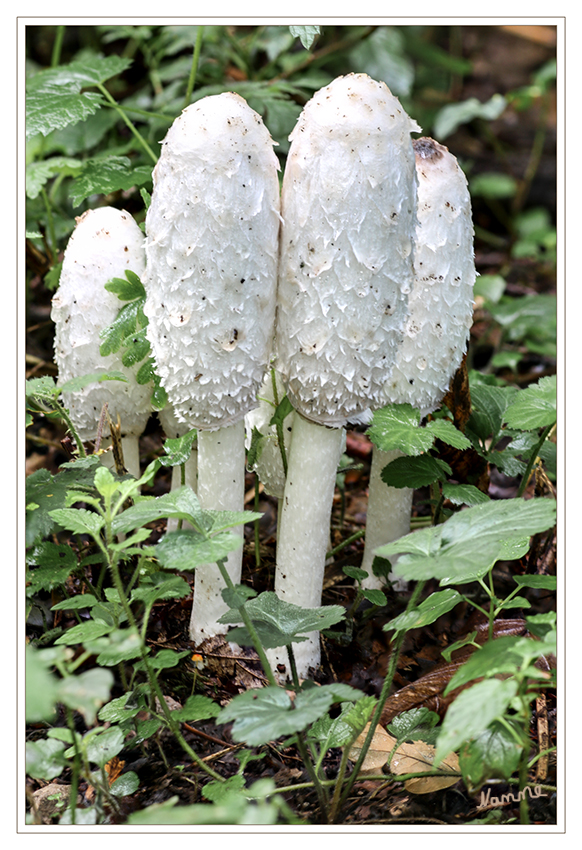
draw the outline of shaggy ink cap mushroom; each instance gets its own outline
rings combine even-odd
[[[117,296],[104,288],[105,284],[116,277],[124,278],[127,269],[142,277],[145,266],[144,235],[129,213],[109,206],[87,211],[76,220],[76,226],[65,250],[58,290],[52,300],[51,317],[55,324],[55,357],[61,385],[72,378],[101,370],[122,372],[129,382],[112,381],[90,384],[79,392],[63,394],[64,401],[81,439],[86,441],[95,439],[102,408],[105,403],[114,422],[120,418],[122,438],[140,435],[145,427],[151,411],[151,386],[137,384],[134,370],[123,365],[119,354],[100,355],[100,331],[112,323],[119,312],[120,302]]]
[[[164,140],[161,155],[154,172],[154,189],[146,223],[147,242],[146,299],[145,312],[149,319],[148,334],[161,381],[178,419],[195,428],[212,430],[240,421],[253,406],[267,366],[272,343],[275,303],[279,219],[278,161],[273,149],[273,142],[261,118],[238,94],[226,93],[203,98],[186,108],[174,122]]]
[[[276,337],[277,367],[286,380],[289,399],[296,410],[287,476],[279,524],[275,590],[285,601],[309,608],[320,606],[334,490],[345,423],[367,421],[371,411],[383,404],[383,388],[390,375],[403,334],[413,276],[413,244],[416,202],[416,181],[411,132],[419,129],[384,83],[374,81],[364,73],[340,77],[316,93],[306,105],[293,132],[283,180],[281,237]],[[303,676],[320,662],[319,636],[313,635],[295,648],[298,675]],[[275,669],[286,662],[284,651],[270,650],[269,659]]]
[[[384,83],[374,81],[363,73],[340,77],[316,93],[304,109],[293,132],[283,182],[280,263],[276,343],[278,367],[287,380],[290,401],[305,418],[335,427],[365,419],[369,412],[382,404],[382,389],[389,376],[402,336],[412,278],[412,259],[416,201],[414,156],[410,133],[419,129]]]
[[[257,405],[256,397],[269,362],[274,328],[280,214],[278,164],[271,138],[261,118],[239,95],[228,93],[203,98],[186,108],[174,122],[164,140],[160,159],[155,169],[152,199],[146,220],[146,302],[144,310],[149,320],[148,333],[159,377],[178,421],[198,430],[198,497],[202,509],[243,512],[245,476],[244,416]],[[217,621],[227,608],[221,596],[222,583],[215,563],[196,568],[190,635],[195,644],[228,629]],[[241,580],[242,548],[230,554],[225,565],[234,584]],[[241,525],[234,530],[242,537]]]
[[[418,181],[417,224],[414,264],[414,283],[409,299],[409,314],[393,371],[385,387],[385,403],[407,403],[419,409],[422,418],[438,408],[466,351],[473,317],[473,290],[476,277],[474,258],[471,201],[466,178],[455,157],[442,145],[432,139],[424,137],[413,141]],[[374,446],[369,491],[365,550],[361,567],[369,573],[363,587],[380,587],[383,581],[372,575],[373,552],[379,547],[409,533],[413,491],[409,488],[389,488],[381,479],[381,471],[400,452],[383,452]],[[395,558],[391,577],[397,589],[402,589]]]

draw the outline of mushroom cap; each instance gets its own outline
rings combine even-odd
[[[123,372],[129,382],[109,381],[90,384],[79,392],[63,394],[64,402],[83,441],[94,440],[103,406],[106,402],[113,421],[120,417],[122,436],[139,435],[145,427],[151,411],[151,386],[137,384],[134,370],[122,365],[119,354],[100,356],[100,331],[113,322],[122,304],[117,296],[103,288],[114,277],[124,277],[126,269],[141,277],[145,267],[144,235],[130,213],[110,207],[87,211],[79,217],[66,249],[58,289],[52,301],[51,317],[55,324],[55,358],[61,384],[72,378],[102,370]]]
[[[418,182],[418,222],[414,263],[415,277],[409,300],[410,313],[393,372],[386,386],[386,403],[408,403],[420,409],[422,417],[437,408],[445,394],[466,350],[473,317],[473,289],[476,276],[474,260],[471,202],[466,178],[456,159],[446,147],[429,138],[421,138],[414,141]]]
[[[282,188],[282,219],[276,340],[277,367],[286,378],[291,403],[304,417],[324,425],[337,426],[366,419],[383,401],[382,391],[394,362],[407,312],[407,302],[413,276],[412,256],[416,201],[416,178],[410,133],[419,129],[384,83],[374,81],[363,73],[338,78],[315,94],[304,109],[293,132]]]
[[[146,314],[149,320],[148,333],[159,375],[178,420],[200,429],[213,430],[241,420],[256,404],[256,395],[268,364],[272,343],[275,310],[279,215],[278,162],[270,135],[258,114],[238,94],[228,93],[203,98],[186,108],[168,131],[154,175],[154,190],[146,221]]]

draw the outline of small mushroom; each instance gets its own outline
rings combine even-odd
[[[123,278],[128,269],[141,277],[145,266],[144,235],[130,214],[111,207],[103,207],[89,210],[79,217],[66,249],[58,289],[52,301],[51,317],[55,324],[55,358],[61,384],[73,378],[103,370],[123,372],[129,382],[111,381],[93,383],[78,392],[62,394],[82,442],[95,440],[103,407],[106,403],[113,422],[120,420],[123,455],[126,468],[137,479],[140,474],[138,441],[151,412],[151,387],[137,384],[134,370],[123,365],[119,354],[100,355],[100,331],[112,323],[118,314],[120,303],[116,295],[103,287],[115,277]]]
[[[164,140],[161,155],[154,172],[154,188],[146,222],[146,302],[144,310],[149,319],[148,334],[159,376],[178,421],[198,430],[198,498],[203,509],[242,511],[244,506],[245,447],[244,417],[256,404],[256,396],[269,362],[274,325],[279,216],[278,163],[271,138],[261,119],[238,94],[228,93],[202,98],[185,109],[174,122]],[[195,643],[228,630],[216,621],[227,610],[221,596],[222,582],[215,564],[196,569],[194,597],[190,634]],[[234,584],[240,581],[242,550],[231,554],[226,565]]]
[[[410,312],[392,373],[384,388],[385,403],[407,403],[419,409],[422,418],[438,408],[466,351],[473,317],[473,290],[476,277],[474,258],[471,202],[466,178],[455,157],[442,145],[432,139],[423,137],[413,141],[418,182],[416,247],[414,261],[414,284],[409,299]],[[371,573],[374,551],[380,546],[397,539],[410,531],[411,489],[387,487],[380,478],[381,471],[398,453],[381,451],[374,446],[369,492],[365,550],[362,566],[370,575],[363,583],[365,587],[380,587],[381,581]],[[392,572],[397,580],[397,569]]]
[[[413,278],[412,260],[416,189],[414,158],[410,133],[419,129],[384,83],[376,82],[363,73],[340,77],[316,93],[304,109],[293,132],[282,188],[282,219],[276,337],[276,364],[286,383],[288,395],[296,411],[283,504],[279,522],[275,590],[282,599],[304,607],[320,606],[332,501],[345,423],[366,421],[371,411],[381,405],[408,314],[407,301]],[[309,641],[298,644],[295,650],[299,676],[319,664],[319,639],[314,634]],[[286,652],[270,652],[272,665],[287,663]]]

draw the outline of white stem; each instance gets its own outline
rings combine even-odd
[[[293,434],[282,508],[279,518],[275,591],[282,600],[306,608],[320,607],[321,603],[326,554],[329,538],[330,522],[334,491],[343,435],[343,428],[328,428],[295,415]],[[316,668],[320,661],[319,633],[313,632],[307,642],[298,643],[293,646],[299,677],[306,677],[310,667]],[[283,646],[267,653],[274,670],[281,663],[289,670],[287,650]]]
[[[383,580],[372,573],[372,565],[377,548],[410,533],[410,523],[413,492],[412,488],[394,488],[387,485],[381,480],[381,472],[386,465],[395,459],[402,456],[401,452],[396,450],[386,452],[374,447],[370,475],[364,556],[361,567],[368,572],[368,578],[362,582],[363,587],[378,589],[383,586]],[[397,590],[406,589],[408,583],[398,576],[396,561],[392,561],[393,569],[389,577]]]
[[[244,507],[245,453],[245,439],[244,420],[238,423],[213,431],[198,430],[198,497],[203,510],[213,510],[242,512]],[[206,638],[225,633],[229,627],[217,622],[219,617],[228,609],[221,596],[223,584],[217,565],[212,563],[197,568],[195,572],[194,598],[190,628],[190,636],[193,642],[198,644]],[[234,584],[240,584],[242,565],[242,546],[228,556],[226,567]],[[243,536],[243,525],[229,529]]]
[[[197,494],[198,455],[197,448],[194,448],[191,452],[190,458],[185,462],[185,485],[189,487]],[[182,465],[172,467],[171,491],[182,487]],[[179,520],[175,518],[169,518],[167,522],[167,532],[169,532],[177,530]],[[183,527],[188,528],[191,526],[187,523],[183,523]]]
[[[121,442],[123,454],[124,464],[126,469],[134,478],[139,479],[141,474],[140,469],[139,442],[139,436],[133,435],[128,435],[121,438]]]

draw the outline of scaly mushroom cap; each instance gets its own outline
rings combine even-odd
[[[123,278],[127,269],[141,277],[145,267],[144,235],[130,214],[109,206],[87,211],[77,219],[76,227],[68,243],[63,261],[59,287],[52,301],[51,317],[55,325],[55,361],[58,367],[60,385],[72,378],[103,370],[123,372],[130,382],[108,381],[92,384],[77,392],[64,394],[64,402],[83,441],[94,440],[103,406],[107,401],[109,412],[114,422],[120,417],[122,436],[139,435],[144,429],[151,411],[151,387],[137,385],[135,371],[122,365],[118,354],[101,357],[99,332],[114,321],[122,304],[115,294],[105,290],[103,286],[114,277]]]
[[[282,195],[282,226],[276,339],[277,367],[287,379],[290,401],[304,417],[334,427],[361,420],[382,403],[382,388],[389,376],[402,335],[413,274],[412,258],[416,200],[416,178],[410,133],[419,129],[384,83],[374,81],[363,73],[338,78],[315,94],[304,109],[290,138],[292,142],[284,175]]]
[[[465,353],[473,318],[473,289],[476,276],[474,260],[471,202],[466,178],[453,155],[444,146],[429,138],[421,138],[414,141],[418,181],[418,223],[414,264],[415,280],[409,299],[410,314],[393,373],[386,387],[386,402],[411,404],[420,409],[423,416],[437,408],[448,389],[451,380]]]
[[[211,430],[237,422],[256,405],[256,394],[267,368],[272,342],[275,305],[279,211],[278,161],[273,150],[273,142],[259,115],[237,94],[227,93],[202,99],[185,109],[168,131],[154,175],[154,189],[146,223],[147,242],[146,301],[145,312],[149,319],[148,334],[161,382],[179,420],[197,428]]]

